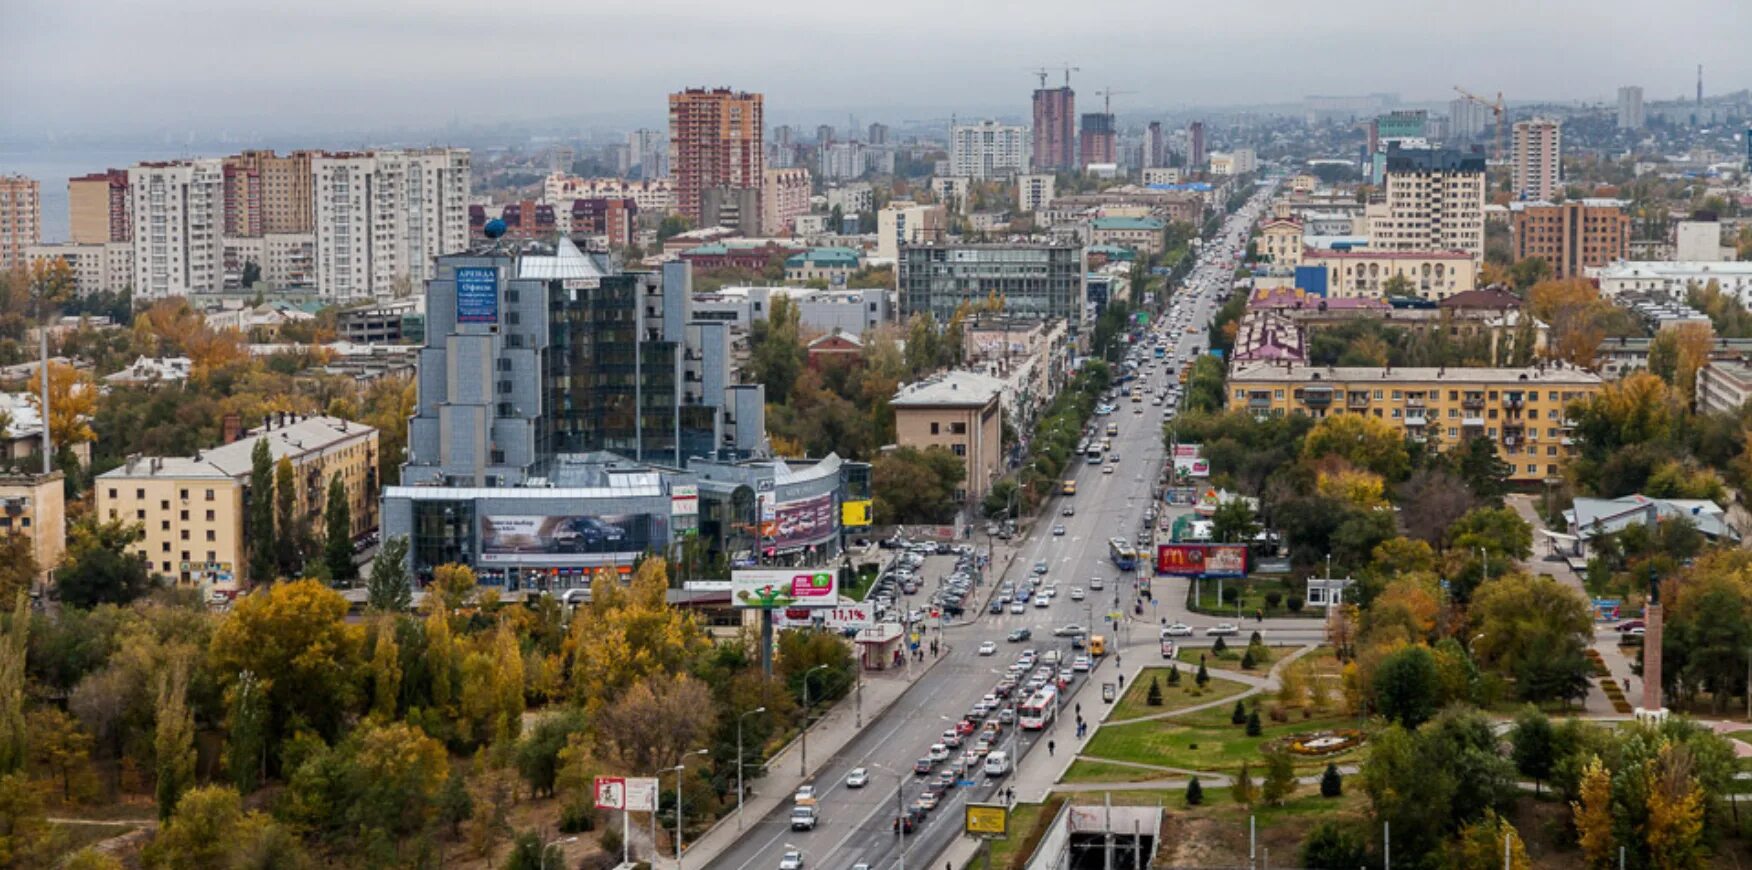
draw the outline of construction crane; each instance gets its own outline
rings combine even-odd
[[[1505,157],[1506,119],[1506,108],[1501,91],[1499,91],[1494,102],[1482,98],[1458,86],[1453,88],[1463,99],[1492,111],[1495,121],[1495,159],[1500,166]]]
[[[1046,85],[1046,81],[1050,71],[1047,67],[1041,66],[1042,67],[1028,69],[1028,72],[1039,79],[1038,90],[1045,90]]]
[[[1104,101],[1104,114],[1111,115],[1111,97],[1118,95],[1130,95],[1138,92],[1125,90],[1113,90],[1110,86],[1109,88],[1095,92],[1097,96],[1103,97]]]
[[[1070,86],[1070,77],[1072,72],[1081,72],[1080,67],[1071,66],[1067,61],[1063,67],[1064,79],[1064,87],[1068,89]]]

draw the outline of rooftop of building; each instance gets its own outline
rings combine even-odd
[[[295,458],[321,451],[375,431],[372,427],[334,417],[316,416],[290,419],[280,418],[246,434],[234,442],[187,457],[132,457],[123,465],[99,476],[103,479],[120,479],[183,478],[242,479],[252,471],[252,453],[257,442],[265,440],[269,447],[270,457],[275,461],[283,457]]]
[[[600,279],[610,274],[610,270],[594,256],[584,253],[567,237],[562,234],[553,254],[525,254],[518,259],[518,279],[548,280]]]
[[[1752,276],[1752,261],[1617,261],[1597,268],[1601,278],[1632,278],[1643,277],[1656,278],[1670,275],[1679,276],[1689,276],[1701,274],[1722,274],[1737,277]]]
[[[1517,201],[1509,203],[1507,207],[1510,211],[1523,211],[1530,208],[1554,208],[1564,205],[1570,205],[1579,204],[1587,208],[1606,208],[1623,209],[1629,205],[1628,201],[1613,198],[1599,197],[1566,200],[1562,203],[1557,203],[1546,200],[1537,200]]]
[[[1441,308],[1481,308],[1502,310],[1522,308],[1523,301],[1519,296],[1498,287],[1487,287],[1460,292],[1443,299],[1438,303]]]
[[[1299,288],[1287,287],[1277,287],[1256,290],[1247,302],[1247,307],[1255,309],[1303,308],[1326,310],[1369,310],[1388,311],[1391,307],[1385,300],[1374,297],[1351,297],[1331,298],[1309,293]]]
[[[812,350],[831,343],[844,343],[859,348],[863,347],[864,342],[856,335],[836,330],[817,337],[808,342],[806,347]]]
[[[845,247],[816,247],[790,257],[786,261],[786,267],[795,267],[804,265],[857,267],[861,259],[861,252]]]
[[[903,385],[891,400],[891,407],[963,407],[982,406],[995,400],[1005,387],[1002,380],[983,374],[967,371],[951,371],[936,375],[919,382]]]
[[[1133,249],[1122,246],[1102,244],[1100,245],[1092,245],[1087,248],[1087,253],[1091,255],[1104,255],[1112,259],[1134,259],[1136,255]]]
[[[1322,249],[1309,248],[1304,251],[1304,256],[1321,259],[1384,260],[1405,260],[1409,261],[1432,260],[1471,260],[1473,255],[1464,251],[1413,250],[1409,251],[1377,250],[1348,248]]]
[[[1159,219],[1147,217],[1098,217],[1091,221],[1091,227],[1096,230],[1135,230],[1154,231],[1163,229],[1164,223]]]
[[[103,380],[107,383],[116,384],[136,384],[163,381],[182,381],[188,377],[193,362],[187,357],[149,357],[141,356],[133,363],[123,369],[105,376]]]
[[[1400,148],[1396,144],[1389,146],[1386,157],[1386,171],[1391,172],[1452,172],[1485,173],[1486,159],[1482,153],[1469,153],[1451,149]]]
[[[1257,362],[1234,366],[1229,375],[1229,382],[1233,384],[1258,383],[1303,383],[1326,382],[1434,383],[1479,384],[1508,386],[1537,384],[1578,386],[1599,385],[1602,381],[1598,375],[1578,368],[1556,365],[1535,366],[1520,368],[1402,367],[1343,367]]]

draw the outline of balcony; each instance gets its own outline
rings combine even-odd
[[[1509,418],[1502,421],[1502,426],[1505,431],[1511,430],[1524,431],[1526,427],[1526,423],[1524,419],[1518,418]]]
[[[1504,393],[1502,400],[1504,407],[1509,409],[1518,410],[1524,407],[1524,398],[1522,393]]]
[[[1333,399],[1333,390],[1329,387],[1310,387],[1303,389],[1301,397],[1304,403],[1313,406],[1329,406]]]
[[[1269,397],[1256,395],[1248,397],[1248,408],[1255,410],[1265,410],[1271,408],[1271,401]]]
[[[1409,428],[1420,428],[1428,425],[1428,418],[1420,411],[1416,412],[1408,412],[1404,419],[1405,426]]]
[[[1368,393],[1359,391],[1353,391],[1347,395],[1347,408],[1354,410],[1359,410],[1368,408],[1370,400]]]
[[[1469,393],[1464,396],[1462,402],[1463,408],[1469,410],[1480,410],[1484,407],[1485,401],[1483,394],[1475,394]]]
[[[1466,416],[1462,418],[1462,426],[1468,428],[1483,428],[1485,425],[1485,419],[1481,416]]]

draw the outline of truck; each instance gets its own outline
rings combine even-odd
[[[790,824],[792,831],[814,830],[819,820],[817,808],[813,805],[794,806],[791,815]]]

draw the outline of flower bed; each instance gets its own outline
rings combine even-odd
[[[1322,757],[1339,754],[1360,746],[1366,739],[1365,732],[1353,729],[1337,729],[1325,731],[1307,732],[1289,736],[1273,742],[1277,748],[1281,748],[1294,755],[1305,757]]]

